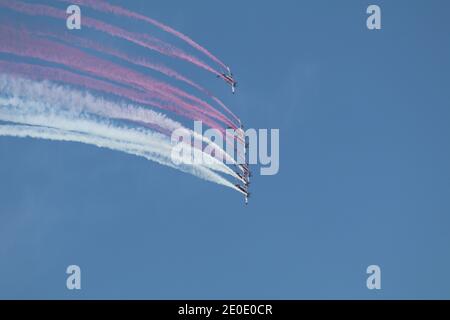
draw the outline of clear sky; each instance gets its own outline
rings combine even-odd
[[[87,145],[0,137],[0,298],[79,298],[172,299],[259,298],[289,299],[312,298],[450,298],[450,89],[450,46],[448,14],[450,7],[449,1],[221,1],[125,1],[127,8],[160,20],[187,34],[213,52],[231,66],[239,83],[238,93],[233,97],[227,87],[211,75],[180,63],[178,70],[188,74],[222,98],[249,128],[280,128],[280,173],[271,177],[255,175],[251,184],[252,197],[248,206],[244,206],[242,197],[236,192],[136,157]],[[80,265],[82,272],[82,291],[67,291],[65,268],[71,264]],[[382,31],[369,31],[366,27],[366,9],[369,4],[379,4],[382,11]],[[380,265],[382,272],[382,290],[366,289],[366,267],[372,264]],[[186,45],[147,26],[149,32],[189,50]],[[109,21],[126,27],[126,20],[108,17]],[[84,36],[96,36],[88,30],[81,30]]]

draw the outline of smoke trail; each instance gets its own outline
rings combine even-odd
[[[105,78],[116,82],[129,84],[130,86],[144,89],[155,98],[161,101],[167,100],[174,105],[183,107],[189,112],[193,113],[192,119],[200,118],[207,124],[215,128],[220,128],[221,126],[207,118],[201,118],[200,115],[205,114],[221,121],[226,122],[223,116],[217,115],[217,111],[211,107],[213,111],[201,109],[175,96],[184,96],[195,100],[195,98],[182,91],[167,84],[163,83],[139,73],[93,56],[76,49],[50,41],[42,39],[38,40],[32,38],[25,32],[17,32],[10,28],[0,27],[0,35],[2,39],[0,43],[0,52],[12,53],[26,57],[32,57],[51,62],[62,64],[76,70],[80,70],[96,76]]]
[[[143,105],[171,111],[183,116],[190,118],[193,117],[183,109],[164,102],[160,103],[145,93],[131,88],[125,88],[112,83],[81,75],[61,69],[36,65],[32,65],[24,63],[17,63],[0,61],[1,71],[9,73],[18,74],[34,80],[48,80],[66,83],[79,87],[85,88],[114,95]]]
[[[5,125],[1,124],[0,135],[21,136],[86,143],[134,154],[240,191],[231,183],[214,171],[230,175],[242,181],[228,166],[200,150],[192,150],[210,160],[191,165],[185,164],[178,165],[172,162],[172,144],[168,138],[169,133],[178,128],[187,129],[171,119],[140,106],[121,103],[117,104],[79,92],[70,92],[68,87],[55,86],[47,82],[41,83],[41,87],[23,81],[19,83],[6,80],[5,84],[0,89],[0,121],[9,123]],[[27,31],[17,31],[0,25],[0,51],[17,56],[41,60],[57,66],[58,68],[31,65],[0,61],[0,70],[17,72],[33,79],[41,78],[65,82],[80,87],[85,87],[128,99],[145,106],[149,105],[171,111],[194,120],[200,120],[208,126],[224,133],[224,128],[216,120],[234,127],[233,121],[201,99],[175,87],[119,65],[56,42],[32,37]],[[165,55],[187,61],[215,74],[221,74],[197,58],[150,35],[130,32],[89,17],[83,17],[83,24],[87,26]],[[0,6],[30,15],[40,15],[63,19],[67,18],[64,12],[52,7],[17,1],[0,0]],[[187,78],[168,68],[150,63],[144,59],[139,61],[112,49],[112,54],[121,59],[144,67],[150,68],[184,82],[206,93],[208,92]],[[210,95],[213,100],[220,105],[240,123],[239,119],[218,99]],[[162,29],[177,36],[176,31],[161,24]],[[193,41],[179,33],[180,39]],[[222,147],[215,149],[227,154]],[[26,73],[33,69],[39,72]],[[147,128],[165,133],[160,134]],[[79,76],[74,71],[84,74]],[[202,135],[201,140],[206,142]]]
[[[135,44],[160,53],[167,56],[180,59],[191,63],[216,75],[221,76],[221,73],[211,67],[202,61],[195,57],[186,53],[180,49],[173,46],[147,34],[139,34],[133,33],[92,18],[87,17],[83,17],[83,25],[122,39],[127,40]],[[38,16],[47,16],[59,19],[66,19],[65,12],[49,6],[36,4],[32,4],[19,1],[0,0],[0,5],[9,9],[29,15]]]
[[[60,0],[58,1],[67,2],[88,6],[96,10],[121,16],[125,16],[130,18],[134,18],[151,24],[166,32],[167,32],[184,41],[194,48],[201,52],[218,64],[221,68],[225,69],[228,67],[221,61],[206,49],[197,43],[187,36],[180,32],[156,20],[142,15],[138,13],[127,10],[121,7],[112,5],[106,2],[101,1],[83,0]]]
[[[56,39],[68,43],[75,44],[82,47],[113,56],[127,62],[150,69],[185,83],[208,96],[212,99],[219,105],[240,124],[240,119],[219,99],[210,92],[190,79],[180,74],[174,70],[163,65],[153,63],[144,58],[135,58],[123,53],[118,50],[102,45],[97,42],[67,34],[61,36],[55,33],[36,32],[38,35]],[[237,129],[237,127],[230,119],[226,118],[226,124],[235,129]],[[220,114],[221,116],[226,117],[224,115]]]
[[[59,128],[64,130],[81,131],[88,126],[90,134],[99,128],[95,123],[87,124],[85,119],[87,112],[110,118],[124,119],[139,122],[144,122],[157,125],[169,131],[176,129],[182,129],[198,138],[192,131],[185,128],[178,123],[158,113],[148,110],[129,105],[124,108],[119,104],[96,98],[88,93],[81,93],[47,83],[35,83],[31,81],[22,79],[14,79],[0,75],[0,91],[5,98],[0,95],[0,104],[4,106],[0,109],[0,120],[25,124]],[[203,164],[213,170],[236,177],[236,173],[222,162],[199,150],[192,150],[208,161]],[[134,142],[145,143],[146,139],[134,132]],[[210,141],[202,136],[202,140],[209,143]],[[216,145],[218,150],[225,151]],[[105,132],[112,132],[112,130],[105,130]],[[171,149],[166,151],[170,153]]]
[[[147,130],[122,127],[109,122],[105,120],[94,119],[85,115],[76,115],[69,112],[57,112],[54,110],[41,111],[31,110],[29,107],[46,108],[39,103],[25,102],[20,99],[14,98],[5,100],[0,97],[0,120],[17,124],[42,127],[46,127],[63,131],[82,134],[120,142],[126,145],[130,149],[151,155],[159,159],[165,159],[165,162],[172,162],[171,154],[172,146],[169,140],[164,136]],[[202,168],[210,170],[222,171],[219,162],[210,166],[181,164],[180,167],[185,167]],[[28,106],[27,110],[22,110],[24,104]],[[178,167],[174,163],[173,167]]]
[[[206,137],[184,127],[179,123],[160,113],[136,105],[119,103],[111,103],[106,100],[97,98],[86,92],[83,93],[50,83],[48,81],[40,82],[36,82],[20,78],[0,74],[0,92],[7,93],[11,95],[22,96],[23,92],[27,92],[27,96],[39,100],[47,101],[48,104],[61,104],[61,102],[67,102],[62,105],[69,105],[76,110],[84,110],[112,118],[130,121],[147,126],[169,135],[175,130],[182,129],[195,138],[215,147],[218,153],[223,156],[227,163],[236,164],[236,162],[223,148],[223,146],[219,146]],[[105,82],[80,76],[67,71],[45,67],[23,64],[11,63],[7,63],[0,61],[0,69],[4,72],[9,72],[29,77],[35,79],[39,79],[38,75],[43,72],[48,80],[60,81],[66,83],[77,85],[104,92],[117,95],[123,94],[123,89]],[[237,176],[230,168],[227,173],[231,173],[236,177]],[[71,103],[74,101],[78,103]]]
[[[193,175],[205,180],[213,182],[233,189],[239,191],[234,185],[224,178],[208,169],[198,166],[189,166],[187,165],[177,166],[172,163],[170,159],[157,153],[144,150],[141,146],[130,143],[78,132],[70,132],[53,128],[35,126],[19,125],[11,125],[0,125],[0,136],[6,136],[26,138],[27,137],[39,139],[43,139],[56,141],[77,142],[96,146],[102,148],[107,148],[113,150],[119,151],[144,158],[158,163]]]
[[[54,8],[42,5],[32,5],[18,1],[13,3],[10,3],[4,0],[0,0],[0,4],[13,10],[32,15],[45,15],[57,18],[62,18],[61,12]],[[84,17],[83,22],[87,25],[114,36],[120,37],[144,46],[147,46],[138,38],[150,38],[146,35],[137,35],[93,19]],[[201,119],[206,124],[212,128],[220,130],[224,133],[224,129],[220,127],[217,123],[211,123],[211,121],[203,118],[198,117],[197,119]],[[158,42],[159,48],[162,48],[167,45],[157,39],[153,39],[154,41]],[[226,123],[226,120],[218,116],[215,117]],[[149,88],[145,85],[146,81],[137,85],[139,85]],[[120,75],[120,73],[112,73],[111,76],[115,76]],[[209,70],[212,72],[221,75],[221,74],[214,70]],[[179,53],[178,58],[182,57],[184,53]],[[235,138],[228,136],[227,139],[231,140]],[[116,81],[125,81],[126,83],[127,78]],[[238,140],[242,143],[243,141],[238,136]],[[231,112],[225,105],[224,108]],[[195,107],[191,105],[191,108],[199,109]],[[173,89],[169,89],[168,92],[173,91]],[[171,48],[175,51],[179,49]],[[104,71],[103,67],[100,71]],[[233,123],[232,127],[234,127]]]

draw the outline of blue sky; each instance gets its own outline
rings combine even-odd
[[[0,137],[0,298],[60,298],[189,299],[244,298],[248,299],[359,298],[365,299],[392,298],[450,298],[450,227],[450,151],[449,28],[447,16],[450,5],[445,1],[260,1],[256,2],[232,0],[224,1],[128,1],[126,7],[164,22],[185,33],[209,49],[231,66],[239,82],[238,93],[233,97],[227,88],[210,74],[179,64],[180,69],[219,95],[250,128],[280,128],[280,173],[274,176],[255,176],[252,182],[252,199],[247,207],[236,192],[136,157],[85,145]],[[80,265],[82,272],[82,291],[67,291],[65,268],[71,264]],[[366,27],[366,9],[369,4],[379,4],[382,11],[382,31],[369,31]],[[371,291],[366,288],[366,267],[372,264],[380,265],[382,272],[382,291]],[[148,27],[150,32],[190,50],[175,39]],[[111,22],[127,26],[124,20],[109,18]],[[88,30],[81,30],[84,36],[98,36]]]

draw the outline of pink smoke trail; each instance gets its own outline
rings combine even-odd
[[[87,6],[99,11],[107,13],[112,13],[116,15],[129,17],[130,18],[134,18],[151,24],[166,32],[171,34],[187,43],[191,46],[204,54],[219,65],[222,69],[227,69],[227,66],[220,60],[206,49],[197,43],[189,37],[178,31],[154,19],[147,17],[135,12],[130,11],[118,6],[112,5],[106,2],[97,0],[96,1],[90,0],[59,0],[59,1],[72,3]]]
[[[133,64],[154,70],[167,76],[183,82],[203,93],[207,95],[230,114],[240,124],[240,119],[235,116],[226,106],[222,101],[213,95],[207,90],[193,81],[170,68],[160,64],[153,63],[143,58],[136,58],[117,50],[87,39],[71,35],[66,33],[62,36],[55,33],[33,32],[33,33],[38,35],[56,39],[63,42],[72,44],[110,55]],[[184,97],[202,105],[202,106],[219,115],[221,118],[226,119],[226,124],[232,128],[237,129],[237,126],[227,117],[202,100],[194,96],[191,97],[184,95]]]
[[[81,47],[90,49],[110,55],[120,59],[134,64],[140,66],[154,70],[167,76],[183,82],[203,93],[207,95],[226,111],[240,124],[240,119],[219,99],[207,90],[193,81],[170,68],[160,64],[153,63],[143,58],[134,58],[117,50],[101,45],[96,42],[87,39],[66,34],[63,37],[55,33],[32,32],[39,35],[57,39],[57,40],[72,44],[76,44]],[[235,129],[238,127],[228,118],[226,118],[227,120],[226,124]],[[213,109],[210,105],[205,106],[217,112],[217,110]],[[193,100],[198,103],[204,103],[197,100]],[[221,112],[221,116],[225,117]]]
[[[112,36],[127,40],[135,44],[171,57],[180,59],[191,63],[216,75],[221,76],[221,73],[212,68],[202,61],[193,56],[158,39],[146,34],[136,34],[97,20],[89,17],[83,17],[83,25],[106,33]],[[34,16],[47,16],[59,19],[66,19],[66,14],[65,12],[49,6],[36,4],[32,4],[16,1],[0,0],[0,5],[15,11]]]
[[[201,67],[217,75],[221,75],[221,74],[202,62],[193,57],[186,54],[180,50],[169,45],[155,38],[145,35],[137,35],[97,20],[85,17],[83,19],[83,24],[109,34],[115,36],[128,40],[134,43],[157,51],[161,53],[188,61]],[[0,0],[0,4],[10,9],[31,15],[45,15],[57,18],[65,18],[65,13],[62,12],[54,8],[43,5],[37,5],[24,3],[19,1],[15,2],[9,2],[5,0]],[[217,98],[212,98],[218,103],[239,122],[241,121]],[[231,126],[236,127],[233,123]]]
[[[136,90],[124,88],[108,82],[91,78],[68,71],[56,68],[22,63],[0,61],[0,69],[2,73],[8,73],[23,76],[29,79],[38,81],[47,80],[54,82],[58,82],[71,85],[76,87],[85,88],[95,91],[110,94],[124,98],[141,105],[172,111],[182,116],[190,117],[190,114],[177,109],[171,108],[149,99],[146,94]],[[144,109],[135,114],[126,117],[122,114],[118,114],[107,110],[101,110],[107,113],[110,118],[114,118],[132,121],[136,123],[140,123],[147,127],[151,128],[167,136],[170,136],[175,127],[164,127],[151,120],[152,116],[148,113],[149,110]],[[208,121],[208,119],[201,120],[212,128],[217,125]],[[216,127],[223,135],[224,129]],[[222,149],[218,151],[224,154],[226,152]]]
[[[159,103],[153,100],[146,94],[137,90],[124,88],[102,80],[95,79],[68,71],[52,67],[48,67],[23,63],[0,61],[0,71],[7,73],[18,74],[33,80],[47,80],[55,82],[59,82],[96,91],[114,95],[125,98],[131,101],[139,104],[171,111],[180,115],[192,118],[191,114],[172,106]],[[149,123],[146,119],[145,112],[141,112],[142,119],[135,119],[136,122],[140,121],[147,124]],[[213,128],[217,126],[214,122],[210,122],[207,118],[200,119]]]
[[[24,56],[29,56],[41,59],[46,61],[59,63],[67,66],[71,68],[85,72],[121,83],[130,84],[146,90],[156,98],[162,100],[167,100],[176,105],[193,110],[197,113],[204,113],[223,121],[225,120],[210,111],[203,110],[176,97],[173,94],[185,95],[182,91],[164,83],[158,82],[150,78],[136,72],[86,54],[79,50],[75,49],[46,40],[37,40],[30,37],[24,32],[17,32],[8,28],[0,27],[0,33],[2,40],[0,43],[0,48],[3,52],[7,52]]]
[[[139,45],[182,60],[188,61],[217,75],[221,74],[196,58],[189,55],[176,48],[174,48],[158,39],[145,35],[135,34],[91,18],[84,17],[83,20],[84,25],[109,34],[129,41]],[[99,68],[96,64],[92,65],[86,70],[80,60],[73,60],[73,62],[77,62],[76,66],[69,64],[69,67],[78,68],[85,72],[93,73],[97,73],[106,78],[110,77],[115,81],[129,83],[136,84],[146,89],[159,99],[167,99],[167,92],[172,92],[177,89],[171,88],[167,88],[161,91],[161,87],[156,83],[150,86],[145,82],[149,79],[142,79],[142,77],[134,78],[128,78],[128,76],[124,76],[116,70],[108,75],[103,74],[105,69]],[[56,9],[48,6],[30,4],[19,1],[12,2],[5,0],[0,0],[0,5],[13,10],[30,15],[39,15],[48,16],[59,19],[65,19],[65,12]],[[186,105],[183,101],[173,98],[180,106]],[[196,112],[200,112],[197,107],[190,105]],[[215,128],[224,131],[220,126],[216,124]],[[122,68],[125,74],[132,72]],[[43,54],[40,58],[48,61]],[[45,46],[39,50],[44,51]],[[68,64],[60,61],[57,63]],[[202,120],[207,124],[209,121]],[[223,118],[219,120],[226,122]],[[238,138],[241,142],[243,140]]]
[[[175,57],[192,63],[221,77],[223,75],[201,61],[191,56],[176,48],[174,48],[158,39],[145,35],[135,34],[91,18],[85,17],[83,19],[83,24],[95,29],[126,40],[168,56]],[[0,0],[0,5],[19,12],[30,15],[41,15],[48,16],[59,19],[66,19],[65,12],[64,12],[48,6],[35,4],[30,4],[18,1],[12,2],[5,0]],[[233,114],[230,109],[225,106],[218,98],[212,98],[221,106],[240,123],[240,119]]]

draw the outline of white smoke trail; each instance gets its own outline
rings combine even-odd
[[[92,113],[105,117],[133,121],[157,126],[171,132],[177,129],[183,129],[190,135],[210,145],[214,145],[217,150],[221,151],[228,163],[235,163],[233,158],[220,147],[204,136],[184,127],[179,123],[169,118],[164,115],[145,108],[136,106],[131,104],[113,103],[102,98],[96,97],[87,92],[82,92],[58,85],[46,81],[38,82],[14,76],[4,74],[0,74],[0,93],[8,98],[0,98],[2,105],[16,106],[21,110],[25,110],[29,113],[32,106],[35,113],[50,113],[61,112],[61,110],[72,113],[72,117],[85,112]],[[222,162],[204,153],[203,156],[209,160],[207,165],[212,169],[232,176],[238,178],[235,172]],[[46,126],[45,122],[37,124]]]
[[[236,190],[234,185],[219,175],[206,168],[199,166],[175,166],[170,159],[165,156],[143,149],[141,145],[136,145],[129,142],[120,141],[83,133],[66,131],[58,129],[45,127],[21,125],[0,125],[0,136],[7,136],[24,138],[27,137],[47,140],[85,143],[99,147],[123,152],[144,158],[158,163],[167,166],[186,172],[206,180],[229,187]]]
[[[140,128],[136,129],[121,127],[107,121],[101,121],[88,116],[88,115],[77,114],[70,111],[62,112],[58,110],[48,109],[39,102],[25,101],[19,98],[14,98],[6,99],[0,98],[0,120],[10,122],[28,125],[49,127],[69,132],[76,132],[99,137],[111,140],[132,144],[135,149],[139,147],[143,151],[165,156],[169,161],[171,158],[172,146],[170,140],[164,135]],[[220,172],[222,167],[212,165],[208,168]]]
[[[236,189],[233,184],[211,170],[227,173],[232,170],[220,161],[210,161],[200,164],[189,165],[185,164],[177,165],[172,162],[171,154],[173,146],[167,136],[142,128],[127,128],[85,113],[96,109],[99,115],[103,115],[101,106],[110,106],[104,110],[124,111],[119,106],[100,98],[96,98],[88,94],[75,93],[60,86],[55,86],[53,92],[44,87],[30,86],[30,82],[0,82],[0,120],[22,125],[23,126],[6,125],[2,126],[1,135],[20,136],[29,136],[45,139],[82,142],[125,152],[144,157],[150,160],[187,172],[204,179]],[[160,114],[153,112],[157,124],[173,125],[177,123]],[[29,94],[34,99],[28,99]],[[70,94],[63,99],[66,93]],[[203,156],[207,156],[204,152]]]

